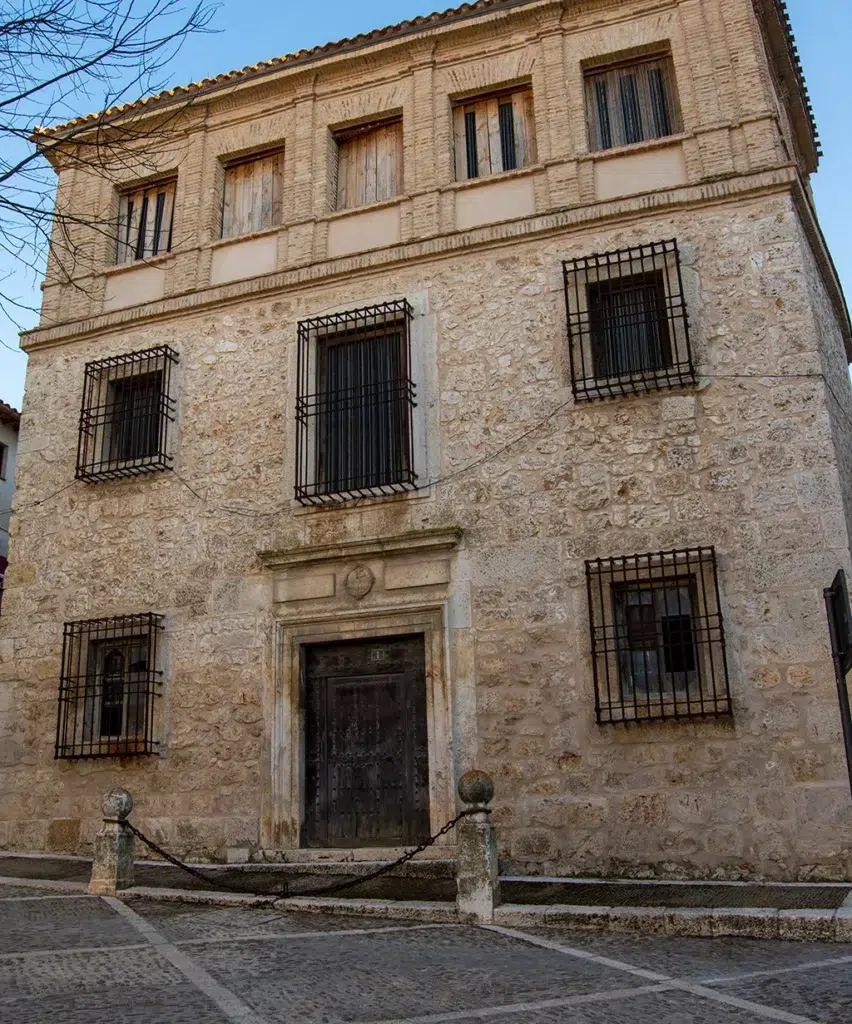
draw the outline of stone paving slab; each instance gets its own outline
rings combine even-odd
[[[662,936],[643,941],[632,936],[579,933],[572,929],[556,927],[529,928],[531,934],[572,945],[580,945],[583,949],[602,956],[628,961],[636,966],[667,973],[676,978],[687,978],[703,981],[741,972],[743,962],[747,962],[749,972],[785,969],[796,967],[815,968],[822,964],[833,965],[838,959],[849,958],[849,970],[852,975],[852,944],[834,944],[784,941],[760,942],[748,938],[724,937],[716,939]]]
[[[327,915],[318,920],[312,916],[267,908],[224,908],[157,902],[146,900],[133,900],[132,908],[152,923],[173,942],[204,940],[216,941],[248,935],[312,934],[318,931],[326,932],[360,930],[367,931],[391,927],[399,928],[420,927],[415,923],[392,921],[379,918],[370,918],[353,922],[351,917]]]
[[[76,946],[91,947],[96,946],[108,947],[136,943],[140,940],[135,932],[100,900],[85,896],[54,897],[45,899],[4,901],[0,910],[0,953],[8,951],[23,952],[45,949],[72,949]]]
[[[37,957],[25,954],[0,958],[0,1007],[9,1000],[88,992],[92,993],[114,991],[117,995],[122,987],[126,987],[125,998],[134,999],[133,993],[148,987],[153,989],[183,982],[185,978],[158,951],[137,941],[134,945],[115,949],[93,949],[97,931],[93,928],[86,933],[90,948],[68,951],[56,948]]]
[[[266,1017],[283,1005],[289,1006],[294,1016],[304,1022],[367,1021],[418,1016],[427,1007],[430,1013],[479,1009],[513,1002],[549,999],[592,992],[600,987],[618,989],[642,986],[642,981],[598,965],[572,961],[559,954],[520,945],[515,941],[471,927],[452,926],[440,929],[410,930],[353,937],[344,933],[334,940],[306,934],[298,939],[193,949],[193,957],[215,978]],[[277,965],[286,958],[286,973]],[[323,992],[320,1006],[315,993]]]
[[[292,1024],[640,1024],[849,1024],[852,1019],[852,944],[598,934],[566,926],[513,929],[458,925],[420,925],[390,920],[304,914],[261,907],[213,906],[90,897],[59,897],[36,889],[22,899],[8,894],[27,887],[0,886],[0,1023],[7,1024]]]
[[[807,971],[754,979],[744,982],[733,982],[721,983],[714,987],[725,993],[821,1021],[852,1022],[852,962],[843,966],[817,968]]]
[[[221,1013],[211,1001],[187,982],[173,984],[164,984],[151,987],[132,986],[130,1000],[127,989],[120,986],[109,986],[95,991],[73,992],[64,991],[60,994],[26,999],[0,999],[0,1020],[16,1024],[138,1024],[231,1024],[230,1018]]]
[[[767,1024],[766,1018],[742,1009],[699,1000],[693,996],[677,992],[662,992],[653,994],[635,994],[628,999],[588,1004],[571,1004],[567,1006],[489,1017],[484,1019],[489,1024]],[[431,1022],[426,1017],[421,1024],[442,1024],[437,1021]],[[475,1024],[471,1017],[464,1021]]]

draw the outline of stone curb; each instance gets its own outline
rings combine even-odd
[[[727,936],[804,941],[852,942],[852,909],[826,910],[819,909],[781,910],[770,908],[665,908],[572,906],[566,905],[532,906],[516,904],[505,904],[495,910],[494,923],[512,927],[538,927],[569,926],[590,930],[649,935],[689,937],[722,937]]]
[[[423,923],[459,923],[459,917],[454,903],[435,901],[403,901],[372,899],[337,899],[329,897],[301,897],[296,896],[283,899],[277,899],[274,905],[278,909],[320,914],[324,913],[351,916],[379,917],[384,919],[417,921]]]
[[[161,902],[171,902],[226,907],[272,907],[278,898],[276,895],[265,896],[217,891],[190,890],[145,886],[136,886],[129,889],[119,891],[115,894],[121,901],[142,899]]]
[[[53,892],[72,894],[87,894],[88,884],[83,882],[26,878],[21,878],[13,876],[0,876],[0,885],[8,885],[23,888],[30,888]]]
[[[495,909],[494,923],[506,927],[531,928],[567,926],[594,931],[627,934],[688,937],[739,937],[803,941],[852,942],[852,906],[835,910],[779,910],[771,908],[665,908],[505,904]],[[330,897],[277,897],[138,886],[118,893],[122,900],[141,899],[225,907],[272,907],[282,911],[415,921],[422,923],[461,923],[454,903],[434,901],[401,901],[374,899],[337,899]],[[86,895],[86,883],[0,876],[0,883],[72,895]]]

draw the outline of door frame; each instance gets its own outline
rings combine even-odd
[[[445,607],[441,604],[401,610],[355,611],[296,622],[275,621],[273,633],[273,706],[270,755],[271,771],[270,801],[262,823],[262,846],[271,849],[300,849],[305,807],[305,747],[303,647],[320,643],[421,634],[424,638],[428,764],[429,819],[431,832],[436,832],[455,812],[452,713],[453,702],[447,665]]]
[[[354,654],[348,667],[331,668],[321,654],[329,645],[301,644],[304,708],[310,708],[312,688],[318,698],[315,708],[317,730],[305,729],[306,802],[301,845],[306,849],[374,848],[399,844],[414,845],[422,841],[429,829],[428,756],[425,639],[422,631],[389,638],[380,642],[398,646],[400,657],[393,668],[368,663],[367,652],[378,644],[374,637],[330,645],[332,650]],[[328,774],[334,770],[331,754],[331,737],[333,694],[379,682],[394,689],[394,697],[383,687],[381,700],[398,701],[398,714],[393,714],[393,725],[387,722],[401,744],[397,749],[401,759],[394,773],[397,785],[403,778],[402,797],[407,811],[401,834],[389,841],[329,841],[327,832],[334,830],[337,813],[346,814],[353,809],[336,804],[328,784]],[[316,769],[319,776],[326,772],[325,779],[316,778],[318,806],[312,809],[307,803],[312,731],[326,735],[314,735]],[[313,676],[309,670],[312,652],[316,652],[317,668]],[[380,801],[371,809],[382,817],[386,811]],[[324,823],[315,812],[323,807],[326,813]],[[415,734],[411,727],[414,719],[419,723]],[[368,756],[363,746],[358,753]]]

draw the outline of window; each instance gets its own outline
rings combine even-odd
[[[157,256],[171,251],[175,192],[176,182],[173,180],[152,185],[123,194],[120,198],[118,233],[117,264],[124,264]]]
[[[149,613],[65,623],[55,754],[56,759],[156,753],[158,745],[155,735],[155,703],[161,692],[162,675],[157,666],[158,638],[163,629],[163,616]]]
[[[604,723],[727,715],[732,711],[725,652],[725,642],[714,547],[700,548],[586,561],[597,721]]]
[[[0,480],[6,481],[7,477],[8,449],[8,446],[0,442]]]
[[[563,262],[573,393],[578,400],[613,397],[647,390],[695,384],[695,376],[691,353],[688,316],[684,298],[679,253],[676,241],[670,240]]]
[[[336,209],[344,209],[361,206],[397,196],[402,192],[403,141],[402,120],[396,120],[369,124],[335,135],[338,153]]]
[[[283,150],[231,164],[225,168],[223,203],[222,237],[227,238],[263,230],[281,224],[283,219],[282,191],[284,156]]]
[[[676,134],[682,130],[673,66],[670,56],[658,56],[649,59],[627,62],[602,70],[594,70],[586,73],[585,82],[589,143],[591,151],[600,151]]]
[[[156,348],[91,362],[86,365],[80,424],[76,477],[90,482],[170,469],[173,460],[169,452],[170,424],[174,422],[176,404],[171,395],[171,369],[178,361],[177,353],[164,345]]]
[[[460,103],[454,107],[454,140],[456,179],[462,180],[481,177],[528,166],[536,162],[536,144],[534,124],[532,89],[527,87]]]
[[[416,488],[413,460],[411,415],[415,404],[415,389],[411,378],[409,328],[412,307],[404,299],[298,323],[297,474],[295,497],[303,504],[326,504],[350,498],[387,495]]]

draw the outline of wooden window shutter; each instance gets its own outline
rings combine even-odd
[[[586,74],[586,102],[590,151],[599,151],[672,135],[683,130],[677,94],[673,64],[669,56],[625,63],[602,70],[596,70]]]
[[[391,198],[402,193],[403,140],[402,120],[389,123],[365,126],[337,136],[338,156],[336,208],[343,209],[361,206]]]
[[[226,167],[223,202],[222,237],[227,238],[267,229],[282,223],[283,216],[282,190],[284,155],[283,150],[255,158]]]
[[[456,175],[457,180],[481,177],[531,165],[536,161],[536,145],[532,90],[528,87],[460,104],[454,108],[454,140]]]
[[[154,257],[171,251],[176,181],[172,181],[151,185],[120,196],[117,247],[117,263],[122,264]]]

